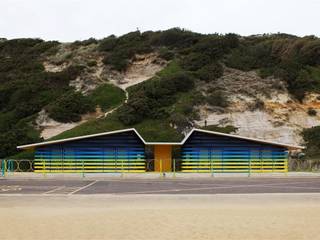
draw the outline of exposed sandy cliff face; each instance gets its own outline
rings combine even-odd
[[[147,80],[155,76],[157,72],[163,69],[168,63],[164,60],[159,58],[157,54],[153,53],[149,53],[151,54],[136,55],[134,59],[129,66],[126,72],[121,73],[116,71],[107,70],[106,75],[110,82],[123,89],[125,89],[129,87],[137,84]]]
[[[244,136],[260,138],[294,144],[303,144],[300,133],[303,128],[309,128],[320,124],[320,99],[319,95],[310,92],[302,103],[295,100],[290,96],[284,83],[277,79],[271,77],[265,78],[261,78],[255,71],[245,72],[229,68],[225,68],[224,75],[219,79],[213,82],[200,84],[197,88],[206,95],[210,89],[223,91],[228,98],[230,103],[228,109],[223,109],[207,105],[199,106],[200,120],[195,122],[198,125],[203,126],[206,119],[208,125],[217,125],[221,126],[232,125],[238,128],[237,133]],[[49,58],[43,63],[46,71],[53,72],[57,72],[62,71],[72,64],[77,64],[89,66],[85,72],[75,80],[70,81],[70,86],[86,95],[102,83],[109,82],[121,88],[125,91],[129,87],[147,80],[153,77],[168,64],[166,61],[159,58],[156,53],[136,55],[125,72],[119,72],[115,71],[102,63],[103,57],[96,49],[96,44],[74,48],[69,44],[61,44],[59,50],[56,55]],[[74,123],[59,123],[49,118],[44,111],[40,112],[37,121],[38,128],[42,130],[41,136],[46,139],[54,136],[66,130],[68,130],[90,119],[105,116],[115,110],[114,108],[105,114],[98,110],[95,114],[83,116],[81,121]],[[314,109],[319,113],[315,116],[311,116],[307,113],[309,109]]]
[[[296,101],[291,98],[283,84],[278,84],[279,80],[271,78],[263,79],[258,76],[255,72],[244,72],[232,69],[226,69],[224,76],[219,81],[218,88],[226,92],[229,97],[230,105],[224,112],[220,112],[213,108],[206,105],[200,107],[200,112],[201,120],[196,123],[203,126],[206,118],[208,125],[217,125],[221,126],[232,125],[238,128],[237,133],[244,136],[260,138],[292,144],[302,144],[303,142],[300,134],[303,128],[309,128],[315,126],[320,125],[320,119],[319,114],[311,117],[308,113],[308,109],[313,109],[320,113],[320,95],[309,93],[302,103]],[[262,107],[255,108],[256,102],[263,102]]]
[[[89,62],[96,62],[96,64],[90,67],[82,74],[77,79],[70,81],[70,86],[74,87],[76,91],[81,91],[84,95],[88,94],[98,86],[104,83],[109,82],[123,89],[128,97],[126,90],[129,87],[147,80],[153,77],[166,66],[167,62],[165,60],[159,59],[157,54],[155,53],[140,55],[136,55],[125,72],[120,73],[112,70],[103,64],[103,58],[96,50],[95,52],[96,45],[92,44],[88,46],[82,46],[76,49],[71,48],[71,44],[61,44],[60,48],[56,55],[46,60],[43,64],[47,72],[58,72],[62,71],[72,64],[88,65]],[[37,128],[41,130],[41,137],[47,139],[57,135],[65,131],[73,128],[91,119],[106,116],[117,109],[112,109],[105,113],[103,113],[98,108],[95,113],[82,116],[82,120],[78,122],[68,123],[64,123],[58,122],[50,118],[44,110],[39,113],[36,122]]]

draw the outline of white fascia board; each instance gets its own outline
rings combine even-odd
[[[270,141],[254,138],[239,136],[240,135],[229,134],[218,132],[206,130],[194,128],[184,139],[182,142],[183,145],[185,142],[190,136],[194,131],[217,135],[221,136],[225,136],[235,138],[252,141],[269,144],[279,146],[285,147],[289,149],[305,149],[305,147],[297,145],[293,145],[280,143],[278,142]]]
[[[138,132],[133,128],[128,128],[130,129],[124,129],[107,132],[100,133],[94,134],[86,135],[75,137],[63,139],[49,141],[37,143],[29,144],[25,145],[17,146],[17,149],[25,149],[37,147],[41,146],[54,144],[78,140],[89,138],[102,136],[114,134],[131,131],[134,131],[143,142],[145,145],[145,141],[144,140]]]

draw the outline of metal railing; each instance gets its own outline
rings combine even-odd
[[[165,164],[161,158],[158,163],[153,159],[145,159],[145,164],[140,166],[142,167],[141,171],[131,172],[124,165],[122,161],[117,161],[110,171],[106,171],[106,167],[110,166],[110,163],[105,163],[98,165],[95,163],[74,160],[73,162],[68,161],[64,163],[62,167],[60,165],[56,170],[51,163],[45,161],[23,160],[0,159],[0,176],[4,177],[8,175],[13,175],[16,173],[22,173],[31,172],[40,173],[44,175],[54,173],[76,173],[83,176],[90,173],[119,173],[123,176],[124,173],[153,173],[160,174],[160,176],[164,176],[168,171],[173,177],[178,173],[209,173],[213,176],[218,173],[231,172],[237,172],[236,166],[243,173],[244,162],[237,166],[231,165],[222,165],[221,161],[197,162],[175,158],[171,162],[171,169],[166,171],[164,168]],[[265,165],[269,168],[272,167],[272,170],[267,172],[275,172],[273,168],[277,168],[275,170],[279,170],[277,165],[273,164],[271,165],[264,162],[255,162],[249,161],[246,163],[248,167],[246,170],[249,177],[253,173],[261,173],[265,172]],[[284,161],[281,166],[280,172],[287,172],[287,161]]]

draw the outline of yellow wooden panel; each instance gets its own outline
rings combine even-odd
[[[155,162],[154,167],[155,165],[155,171],[161,172],[159,171],[166,172],[171,172],[172,170],[172,146],[170,145],[155,145],[154,148],[154,158]]]

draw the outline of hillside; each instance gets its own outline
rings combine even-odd
[[[245,136],[261,138],[295,144],[307,144],[309,156],[319,156],[320,115],[320,39],[313,36],[300,37],[284,34],[275,34],[244,37],[233,34],[220,35],[216,34],[203,35],[180,29],[170,29],[165,31],[151,32],[132,32],[119,37],[111,36],[101,40],[90,39],[71,43],[47,42],[37,39],[0,39],[0,158],[16,154],[16,145],[41,141],[45,139],[55,139],[130,127],[136,127],[148,141],[178,141],[192,126],[203,127],[207,123],[206,128],[226,132],[235,132]]]

